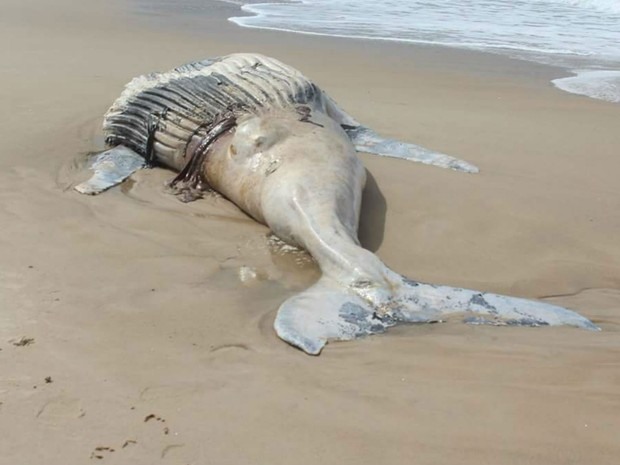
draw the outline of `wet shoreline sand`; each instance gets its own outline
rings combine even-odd
[[[88,5],[72,0],[54,2],[6,0],[0,8],[3,71],[0,182],[0,438],[0,464],[132,463],[303,464],[412,464],[452,463],[613,464],[620,452],[615,433],[620,429],[620,242],[620,202],[617,187],[620,106],[562,93],[548,83],[559,70],[470,52],[242,29],[224,20],[235,7],[216,1],[209,17],[159,17],[135,11],[129,4]],[[267,229],[251,220],[224,199],[211,198],[185,205],[165,193],[162,185],[172,174],[162,168],[138,173],[132,183],[98,197],[83,197],[69,190],[77,174],[75,159],[100,145],[101,116],[132,76],[234,51],[254,51],[272,55],[302,70],[359,120],[381,132],[455,155],[480,166],[481,174],[471,176],[405,162],[361,155],[371,178],[366,194],[359,237],[391,267],[411,278],[552,301],[579,311],[604,328],[599,334],[567,328],[498,328],[465,326],[458,322],[401,328],[365,340],[329,345],[319,358],[308,357],[277,339],[271,327],[279,303],[317,278],[317,269],[306,257],[280,253],[270,245]],[[237,275],[241,266],[256,268],[265,279],[243,285]],[[35,339],[30,345],[14,345],[24,337]]]

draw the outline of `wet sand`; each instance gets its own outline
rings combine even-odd
[[[560,71],[493,56],[427,47],[306,36],[238,28],[224,19],[237,11],[233,5],[214,2],[207,16],[161,16],[118,0],[107,4],[60,0],[55,2],[4,0],[0,6],[1,76],[0,183],[0,464],[264,464],[616,464],[620,455],[620,193],[618,189],[620,106],[562,93],[549,83]],[[308,357],[277,339],[271,327],[279,303],[317,278],[317,269],[305,255],[282,253],[271,245],[267,230],[220,197],[184,204],[164,192],[163,184],[172,174],[162,168],[140,172],[127,184],[95,198],[73,193],[85,153],[101,147],[100,117],[132,76],[234,51],[254,51],[272,55],[304,71],[359,120],[381,132],[458,156],[481,167],[480,175],[467,175],[401,161],[361,155],[370,175],[360,229],[361,241],[394,269],[415,279],[547,300],[578,310],[602,327],[600,334],[568,328],[503,328],[467,326],[458,322],[401,328],[361,341],[329,344],[320,357]],[[243,285],[239,279],[239,268],[254,267],[263,278]]]

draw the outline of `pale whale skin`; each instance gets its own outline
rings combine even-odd
[[[310,354],[319,354],[328,340],[346,340],[381,332],[399,323],[420,323],[440,321],[450,314],[464,314],[469,322],[476,324],[546,326],[568,325],[597,331],[595,324],[571,310],[539,302],[481,292],[412,281],[389,269],[378,257],[358,244],[357,231],[366,172],[355,149],[468,172],[478,171],[472,164],[415,145],[383,138],[354,120],[301,73],[274,59],[254,54],[238,54],[185,66],[167,73],[146,75],[132,81],[107,114],[103,126],[112,149],[105,154],[105,163],[93,163],[94,177],[75,189],[85,193],[97,193],[127,177],[142,157],[156,161],[182,173],[175,181],[192,198],[208,185],[233,202],[285,242],[305,249],[313,256],[323,273],[319,281],[307,290],[288,299],[280,306],[274,327],[279,337]]]

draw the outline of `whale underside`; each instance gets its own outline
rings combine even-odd
[[[468,173],[479,172],[476,167],[462,160],[409,143],[382,137],[347,114],[321,89],[297,70],[274,59],[255,54],[236,54],[185,65],[164,73],[153,73],[133,79],[105,115],[103,128],[109,148],[91,159],[92,178],[74,187],[80,193],[97,194],[121,182],[139,168],[157,163],[179,172],[169,185],[185,201],[193,200],[210,188],[203,167],[218,149],[216,143],[226,137],[237,137],[264,122],[258,138],[281,137],[271,127],[275,122],[296,128],[300,122],[314,127],[318,139],[345,141],[359,151],[414,161]],[[313,286],[283,302],[274,326],[280,338],[311,354],[318,354],[328,340],[345,340],[380,332],[399,323],[420,323],[440,321],[450,314],[463,314],[467,322],[477,324],[540,326],[569,325],[594,330],[599,329],[587,319],[570,310],[540,302],[458,288],[428,284],[410,280],[389,269],[373,254],[359,246],[356,233],[361,192],[359,160],[334,153],[334,170],[342,170],[343,179],[351,179],[351,212],[324,216],[322,210],[302,202],[303,215],[291,214],[270,222],[271,215],[244,209],[255,218],[264,222],[285,240],[308,249],[323,270],[323,277]],[[267,178],[283,163],[280,158],[272,160],[261,176]],[[291,184],[290,194],[295,204],[298,189]],[[307,221],[311,228],[298,228],[295,222]],[[314,141],[300,137],[306,145]],[[304,163],[294,158],[287,163]],[[282,226],[290,217],[292,224]]]

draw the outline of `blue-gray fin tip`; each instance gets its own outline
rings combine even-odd
[[[120,145],[96,154],[92,155],[89,161],[89,168],[93,173],[89,179],[73,187],[79,193],[90,195],[96,195],[108,189],[121,183],[136,171],[142,168],[146,165],[145,159],[140,155],[134,151],[122,145]]]

